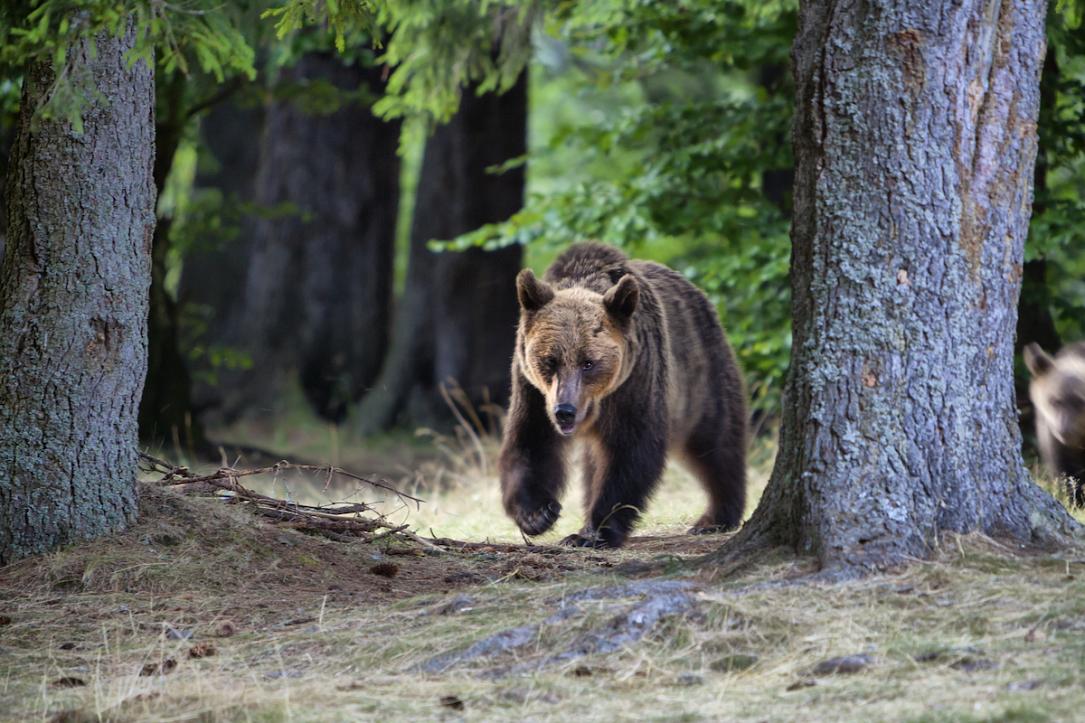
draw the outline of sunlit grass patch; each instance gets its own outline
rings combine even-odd
[[[514,524],[503,511],[495,461],[500,440],[494,435],[467,435],[460,433],[437,438],[442,452],[441,459],[423,462],[416,471],[409,491],[425,499],[425,504],[405,517],[419,530],[437,536],[468,540],[520,541],[522,537]],[[699,482],[679,463],[672,461],[635,531],[636,535],[674,534],[689,528],[705,511],[707,498]],[[579,530],[584,523],[583,484],[579,474],[579,449],[575,448],[568,455],[569,482],[562,503],[562,516],[552,530],[533,541],[543,544],[551,544]],[[773,440],[765,438],[753,441],[750,457],[746,518],[755,509],[767,482],[775,448]]]

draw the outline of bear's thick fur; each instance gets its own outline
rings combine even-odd
[[[512,394],[499,463],[504,507],[525,534],[538,535],[548,530],[560,515],[567,452],[573,438],[583,441],[586,523],[580,533],[562,540],[565,545],[615,547],[622,545],[661,478],[668,452],[675,451],[702,483],[709,496],[709,508],[691,532],[733,529],[741,523],[745,504],[745,454],[747,443],[747,409],[741,376],[714,309],[704,294],[675,271],[654,262],[631,260],[615,248],[595,243],[575,244],[555,260],[541,282],[527,269],[516,278],[521,314],[512,366]]]
[[[1085,506],[1085,342],[1078,342],[1062,348],[1055,357],[1051,357],[1037,344],[1029,344],[1024,349],[1024,359],[1032,377],[1030,384],[1030,396],[1034,409],[1037,442],[1044,464],[1052,474],[1066,479],[1074,506]]]

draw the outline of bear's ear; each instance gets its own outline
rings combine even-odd
[[[553,289],[546,283],[537,279],[533,272],[529,269],[523,269],[518,275],[516,280],[518,300],[522,309],[527,312],[534,312],[541,308],[551,301],[555,295]]]
[[[637,281],[632,275],[626,274],[620,278],[618,282],[603,295],[603,304],[609,314],[618,321],[625,322],[631,317],[636,308],[639,297],[639,287]]]
[[[1034,377],[1040,377],[1052,367],[1054,362],[1051,356],[1046,353],[1037,343],[1030,343],[1024,347],[1023,354],[1025,363],[1030,373]]]

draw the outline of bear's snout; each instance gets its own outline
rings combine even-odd
[[[570,434],[573,430],[576,424],[577,410],[574,405],[567,403],[561,403],[556,406],[554,410],[554,416],[560,431],[564,434]]]

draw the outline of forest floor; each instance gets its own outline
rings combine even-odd
[[[1010,721],[1081,720],[1085,693],[1085,552],[1016,550],[979,537],[951,538],[933,557],[902,570],[836,586],[811,582],[812,563],[779,551],[727,570],[703,562],[726,538],[682,533],[703,504],[692,480],[673,468],[637,536],[621,551],[594,551],[556,547],[556,537],[580,523],[571,495],[560,529],[528,547],[500,512],[486,450],[445,444],[450,456],[432,455],[419,464],[420,474],[436,474],[421,510],[387,499],[389,517],[401,515],[420,533],[475,541],[472,545],[435,547],[390,536],[374,543],[336,541],[274,526],[223,500],[182,495],[149,482],[141,484],[141,519],[126,534],[19,562],[0,571],[0,715],[10,720],[345,720],[383,719],[550,720],[819,720]],[[316,481],[270,478],[263,491],[288,490],[294,498],[354,498],[364,491],[326,490]],[[759,471],[751,482],[758,493],[766,477]],[[769,469],[763,453],[754,469]]]

